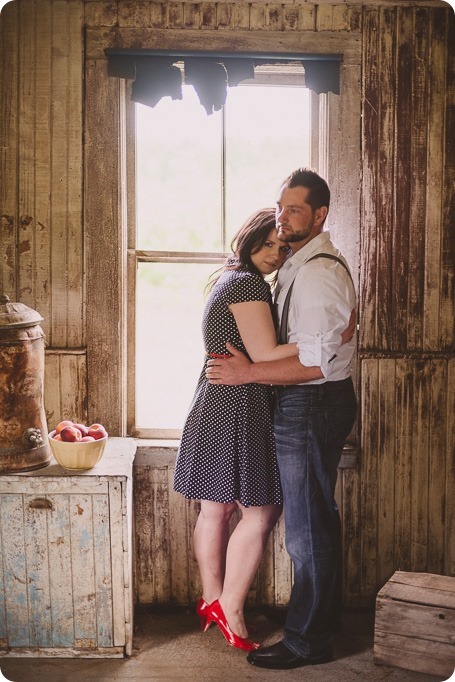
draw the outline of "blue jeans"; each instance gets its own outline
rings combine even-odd
[[[339,513],[334,498],[337,470],[344,443],[355,421],[357,404],[351,378],[317,385],[301,385],[276,388],[275,431],[277,456],[284,498],[286,547],[294,566],[294,579],[284,632],[284,642],[296,655],[315,657],[331,645],[334,629],[341,615],[341,534]]]

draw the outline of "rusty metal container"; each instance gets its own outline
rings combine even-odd
[[[11,303],[7,295],[0,295],[0,474],[33,470],[46,466],[51,458],[44,407],[44,333],[39,324],[43,319],[39,313],[20,303]]]

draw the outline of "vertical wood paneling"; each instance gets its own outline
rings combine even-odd
[[[74,621],[72,568],[71,563],[71,543],[69,505],[69,499],[67,495],[48,495],[47,498],[52,505],[52,512],[48,516],[48,533],[49,563],[52,568],[50,575],[52,637],[52,647],[71,647],[74,643]]]
[[[441,294],[440,290],[441,276],[440,267],[441,245],[441,201],[444,179],[444,137],[441,133],[445,127],[445,74],[444,55],[446,43],[447,26],[443,14],[436,15],[432,12],[430,24],[431,29],[429,48],[428,73],[428,138],[425,237],[425,294],[423,320],[423,350],[437,350],[439,346],[440,311],[439,307]]]
[[[412,570],[425,572],[427,568],[428,538],[428,482],[429,478],[428,463],[428,440],[430,424],[429,419],[429,393],[430,363],[425,361],[416,361],[412,369],[413,373],[411,389],[412,429],[410,433],[410,443],[412,456],[411,475],[411,560]]]
[[[28,592],[29,612],[30,646],[43,647],[52,645],[51,603],[49,581],[49,559],[47,529],[47,520],[48,510],[44,508],[34,508],[33,503],[36,498],[36,495],[24,495],[24,516],[25,536],[26,558],[28,583],[27,588]]]
[[[453,353],[454,345],[455,322],[453,313],[454,307],[454,251],[453,229],[455,210],[455,74],[455,54],[452,46],[455,44],[455,23],[453,19],[452,10],[448,9],[445,14],[447,30],[446,57],[446,97],[445,117],[446,115],[444,160],[445,182],[443,195],[442,216],[441,260],[440,262],[441,278],[440,321],[440,349]],[[451,17],[449,22],[449,12]]]
[[[393,311],[394,331],[392,348],[396,350],[405,350],[407,346],[408,318],[407,304],[408,300],[408,281],[411,203],[412,160],[411,153],[411,114],[413,106],[412,89],[410,85],[413,69],[413,9],[397,8],[397,72],[396,76],[397,86],[396,135],[396,151],[397,157],[396,168],[395,215],[392,250],[392,261]]]
[[[452,453],[455,453],[455,420],[452,418],[455,413],[455,362],[453,359],[448,363],[447,382],[445,386],[447,399],[447,411],[445,416],[444,425],[446,429],[446,444],[447,460],[445,486],[446,490],[445,495],[445,524],[444,529],[445,533],[444,538],[445,543],[444,554],[444,573],[447,575],[455,575],[455,466],[455,458]]]
[[[399,428],[396,433],[396,460],[395,464],[396,480],[396,496],[395,509],[396,517],[395,521],[396,565],[398,569],[406,571],[411,569],[411,488],[412,464],[411,435],[414,424],[412,410],[412,374],[411,363],[406,360],[396,360],[396,417]]]
[[[45,358],[44,401],[47,421],[50,431],[64,418],[83,423],[88,421],[86,397],[87,393],[87,385],[86,352],[71,352],[48,350]],[[97,420],[96,415],[93,421]]]
[[[448,383],[448,369],[444,361],[434,361],[429,369],[427,378],[428,402],[426,406],[429,414],[428,437],[429,458],[428,477],[428,556],[427,569],[429,573],[444,574],[444,528],[447,522],[450,526],[450,519],[446,514],[446,509],[452,517],[455,513],[454,502],[454,497],[446,498],[445,481],[453,476],[450,453],[455,451],[446,446],[446,430],[445,425],[451,414],[450,395]],[[447,554],[451,549],[447,547]]]
[[[378,555],[378,581],[380,585],[386,582],[394,570],[395,502],[395,462],[396,458],[395,445],[395,435],[397,428],[395,409],[395,360],[383,360],[379,362],[377,394],[378,410],[377,418],[378,422],[377,436],[378,480],[377,494],[378,498],[378,528],[377,533]]]
[[[378,459],[380,455],[377,448],[378,438],[378,390],[379,362],[375,359],[361,361],[361,406],[362,422],[369,424],[369,429],[362,430],[361,463],[361,524],[362,530],[361,553],[361,588],[362,602],[367,601],[376,590],[377,580],[378,549],[377,542],[378,520],[378,500],[377,496],[378,484]]]
[[[36,43],[37,39],[35,26],[36,4],[33,0],[23,0],[19,5],[19,22],[20,30],[19,53],[19,61],[21,76],[19,80],[19,98],[18,115],[20,144],[19,148],[18,179],[19,186],[18,203],[19,222],[18,229],[18,300],[34,308],[34,299],[33,295],[35,281],[34,262],[35,242],[34,237],[36,229],[35,212],[35,153],[35,75]]]
[[[83,177],[82,132],[82,122],[83,106],[82,99],[83,77],[83,16],[84,6],[83,2],[70,0],[66,3],[67,25],[67,85],[66,94],[68,105],[66,113],[66,137],[67,193],[67,222],[66,239],[68,275],[67,280],[67,335],[66,346],[73,348],[82,347],[85,343],[85,330],[83,310],[83,303],[85,295],[83,278],[84,274],[82,197]]]
[[[425,251],[425,231],[422,227],[422,216],[426,216],[427,150],[428,87],[429,17],[427,9],[414,9],[413,45],[413,58],[411,84],[409,88],[409,73],[407,86],[412,94],[412,106],[408,120],[409,129],[408,138],[410,140],[412,173],[411,178],[409,252],[407,267],[408,275],[408,294],[407,349],[412,350],[422,350],[424,310],[424,278],[423,255]]]
[[[343,507],[339,510],[342,517],[342,543],[344,560],[343,565],[343,598],[345,606],[356,607],[361,606],[361,564],[360,560],[361,554],[360,501],[360,478],[358,469],[344,469],[342,473],[343,499]]]
[[[34,296],[36,308],[44,319],[42,325],[49,344],[51,340],[51,278],[52,266],[50,257],[51,245],[51,196],[52,192],[51,175],[51,148],[50,144],[51,130],[50,112],[51,108],[52,39],[52,7],[50,3],[40,3],[36,16],[37,49],[35,56],[36,84],[35,93],[35,125],[36,129],[35,146],[35,166],[36,170],[35,179],[35,251],[34,255],[36,274],[34,286]]]
[[[88,409],[89,421],[95,418],[105,425],[108,431],[114,435],[122,432],[122,393],[125,387],[111,378],[122,376],[120,344],[113,345],[113,339],[118,339],[121,316],[120,269],[119,256],[123,241],[119,228],[121,221],[119,204],[120,188],[116,186],[114,192],[106,192],[103,188],[112,186],[112,177],[119,178],[119,152],[117,144],[112,144],[112,140],[119,140],[119,99],[120,95],[118,79],[106,78],[106,64],[104,60],[88,60],[86,74],[86,89],[87,95],[86,110],[85,180],[87,188],[85,206],[86,251],[90,256],[86,285],[91,297],[98,305],[88,307],[86,319],[88,395]]]
[[[377,254],[378,246],[377,223],[377,194],[378,160],[375,142],[378,138],[379,82],[377,53],[378,53],[378,13],[366,7],[364,13],[364,27],[362,57],[363,67],[362,100],[362,138],[365,142],[363,149],[361,220],[360,271],[360,306],[361,312],[359,342],[360,348],[368,350],[376,347],[377,311],[376,301],[377,283]]]
[[[190,599],[189,590],[189,573],[188,566],[189,558],[192,553],[192,543],[189,537],[187,515],[188,504],[184,497],[173,490],[173,483],[175,467],[170,465],[168,472],[169,508],[173,510],[169,515],[169,551],[171,554],[170,577],[172,598],[179,604],[184,604],[188,603]],[[179,562],[176,557],[180,558]]]
[[[110,513],[107,495],[93,495],[93,527],[95,590],[95,595],[97,618],[97,644],[101,647],[108,647],[113,646],[113,622],[112,609],[113,597],[111,567],[110,524]]]
[[[18,93],[19,79],[18,46],[19,40],[18,23],[19,3],[10,1],[2,10],[0,20],[1,49],[0,54],[0,151],[0,201],[1,251],[0,285],[3,292],[9,295],[11,300],[17,300],[17,282],[19,275],[17,268],[17,248],[18,220],[17,209],[18,201],[17,190],[18,158]]]
[[[15,612],[14,622],[8,624],[8,646],[28,646],[30,642],[28,597],[27,589],[28,579],[26,561],[26,554],[23,501],[22,495],[18,494],[0,495],[0,520],[3,531],[2,538],[2,545],[4,578],[5,600],[7,613]]]
[[[94,648],[96,644],[96,612],[94,570],[93,525],[92,495],[69,495],[70,513],[70,526],[72,550],[73,599],[75,624],[74,633],[75,647]]]
[[[50,248],[52,263],[52,327],[51,340],[52,346],[63,347],[67,346],[67,323],[68,255],[69,246],[67,238],[68,224],[68,188],[67,147],[67,122],[69,114],[68,89],[68,40],[66,2],[61,0],[52,3],[52,39],[53,55],[51,93],[51,136],[52,234]]]
[[[376,347],[385,349],[389,347],[393,330],[393,294],[391,276],[393,220],[393,197],[394,169],[394,147],[393,143],[395,100],[395,70],[394,37],[393,33],[395,12],[382,7],[379,13],[377,62],[378,74],[378,135],[375,145],[378,151],[377,180],[377,273],[376,284],[377,288],[376,303]]]

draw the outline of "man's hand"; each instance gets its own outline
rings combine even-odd
[[[226,349],[231,353],[232,357],[210,359],[207,363],[206,376],[210,384],[239,385],[251,383],[251,363],[243,353],[227,342]]]

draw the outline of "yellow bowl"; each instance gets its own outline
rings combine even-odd
[[[100,439],[94,441],[84,442],[67,442],[54,440],[55,429],[48,434],[50,446],[54,457],[59,464],[66,469],[75,470],[85,470],[93,468],[101,459],[108,437],[107,435]]]

